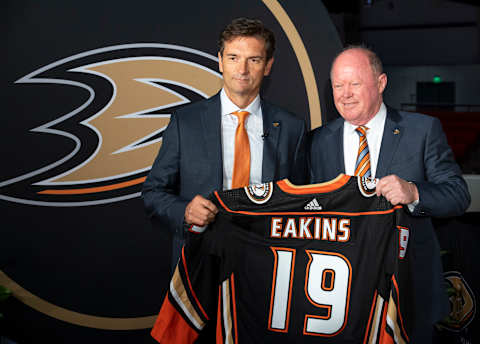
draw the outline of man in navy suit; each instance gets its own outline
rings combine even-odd
[[[172,114],[169,124],[163,135],[163,142],[159,153],[143,186],[142,195],[148,215],[155,220],[157,225],[171,232],[173,241],[172,266],[176,264],[182,247],[185,229],[199,230],[213,221],[218,210],[206,197],[215,189],[231,189],[234,161],[235,135],[239,120],[233,113],[239,110],[249,112],[245,125],[248,136],[250,149],[250,161],[250,175],[248,183],[252,184],[289,178],[292,182],[302,184],[306,182],[305,141],[305,123],[290,113],[261,99],[259,94],[263,77],[269,75],[274,60],[273,56],[275,41],[273,33],[258,20],[239,18],[232,21],[220,35],[218,59],[224,82],[222,90],[215,96],[186,106]]]
[[[381,62],[375,53],[361,46],[353,46],[347,48],[336,57],[331,67],[331,80],[335,105],[341,117],[311,132],[309,157],[310,165],[310,182],[315,183],[327,181],[336,177],[339,173],[354,174],[359,144],[359,137],[356,131],[357,126],[366,126],[371,168],[371,176],[379,179],[376,190],[378,196],[382,195],[394,205],[399,204],[406,205],[412,214],[421,218],[422,226],[411,234],[411,242],[415,251],[415,322],[412,343],[432,343],[433,324],[448,313],[448,306],[444,289],[438,243],[430,218],[461,215],[471,202],[466,184],[456,163],[438,119],[420,114],[399,111],[385,106],[382,95],[387,83],[387,77],[383,72]]]

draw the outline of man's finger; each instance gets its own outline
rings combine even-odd
[[[214,203],[213,203],[205,198],[203,202],[202,201],[202,206],[210,211],[210,212],[214,214],[218,213],[218,210]]]

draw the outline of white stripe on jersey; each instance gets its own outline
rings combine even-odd
[[[230,293],[228,279],[222,282],[223,313],[223,318],[225,334],[225,344],[233,344],[232,331],[231,315],[230,304]]]
[[[170,292],[173,297],[177,303],[187,316],[188,318],[194,325],[199,331],[203,329],[203,325],[198,323],[195,318],[189,311],[187,307],[182,301],[180,297],[174,287],[173,280],[170,283]]]
[[[371,334],[373,334],[372,341],[371,339],[370,343],[376,343],[377,341],[377,336],[379,332],[379,327],[382,316],[383,311],[384,299],[379,295],[378,294],[375,310],[376,308],[375,316],[373,324],[371,331]]]

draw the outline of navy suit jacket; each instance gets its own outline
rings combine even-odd
[[[142,195],[148,216],[154,218],[157,226],[167,229],[173,234],[172,263],[176,264],[183,243],[184,231],[184,214],[186,206],[197,194],[207,197],[212,191],[223,189],[223,167],[221,133],[221,105],[219,93],[211,98],[190,104],[172,114],[169,124],[163,135],[163,142],[158,155],[143,186]],[[305,145],[306,133],[304,121],[276,106],[261,99],[264,133],[264,142],[262,168],[262,183],[287,178],[298,184],[305,184],[307,175]]]
[[[439,119],[416,113],[403,112],[387,107],[387,114],[375,177],[379,178],[392,174],[416,184],[419,194],[419,203],[412,214],[420,217],[421,227],[410,235],[416,254],[416,269],[413,274],[416,281],[417,299],[417,321],[422,320],[429,324],[439,320],[448,313],[448,308],[443,281],[438,241],[435,234],[430,217],[460,216],[466,210],[470,202],[470,197],[467,186],[456,163],[451,149],[448,144]],[[328,181],[345,172],[343,146],[343,118],[339,118],[311,132],[308,157],[311,183]],[[426,313],[428,309],[432,310],[430,314]],[[423,343],[419,339],[415,343]]]

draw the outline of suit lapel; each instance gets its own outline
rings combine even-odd
[[[340,173],[345,173],[344,153],[343,136],[343,128],[344,120],[340,118],[335,121],[329,126],[331,133],[326,140],[327,146],[321,148],[327,150],[328,154],[328,158],[324,163],[329,165],[326,167],[330,170],[332,178],[336,177]]]
[[[262,165],[262,181],[265,182],[271,181],[275,179],[276,166],[277,162],[277,147],[282,125],[281,121],[275,119],[275,115],[270,107],[265,102],[261,101],[264,136],[263,158]]]
[[[387,115],[380,149],[376,172],[376,177],[380,178],[386,175],[391,164],[392,160],[396,153],[401,137],[402,137],[404,128],[399,125],[400,117],[396,110],[387,107]]]
[[[206,102],[205,110],[201,114],[201,118],[204,138],[205,140],[205,149],[207,153],[208,161],[211,166],[210,171],[215,171],[211,178],[215,178],[214,183],[217,189],[221,189],[223,186],[223,162],[222,155],[221,132],[221,106],[219,93]]]

